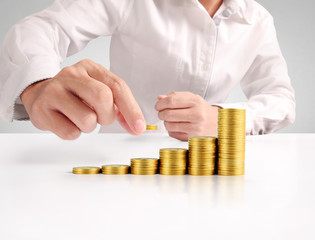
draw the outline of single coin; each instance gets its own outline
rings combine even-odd
[[[158,126],[156,125],[146,125],[146,130],[158,130]]]
[[[82,166],[84,167],[74,167],[72,172],[75,174],[96,174],[100,173],[100,170],[102,170],[98,167]]]

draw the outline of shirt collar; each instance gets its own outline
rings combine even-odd
[[[246,11],[250,4],[251,0],[223,0],[223,4],[222,5],[215,16],[217,16],[222,19],[227,19],[234,15],[243,23],[251,25],[251,21],[250,17],[247,13],[247,11]],[[201,5],[199,1],[198,0],[194,0],[199,6]]]

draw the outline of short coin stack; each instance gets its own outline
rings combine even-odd
[[[116,164],[112,164],[110,165],[103,165],[102,168],[102,173],[104,174],[119,175],[128,174],[129,172],[129,165],[122,165]]]
[[[189,148],[188,173],[191,175],[213,175],[215,170],[216,150],[216,142],[217,138],[213,137],[203,136],[205,137],[202,136],[198,137],[193,137],[189,138]]]
[[[157,174],[158,166],[158,159],[156,158],[134,158],[132,159],[131,160],[131,174],[140,175],[152,175]]]
[[[160,149],[160,174],[165,175],[184,175],[186,172],[187,152],[187,149],[179,148],[162,148],[164,149]]]
[[[72,172],[75,174],[99,174],[101,169],[98,167],[91,167],[85,166],[87,167],[74,167]]]
[[[246,111],[243,109],[219,109],[218,122],[218,175],[244,175],[245,159],[245,140],[246,134],[245,130],[246,118]]]

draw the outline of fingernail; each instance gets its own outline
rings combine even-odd
[[[134,130],[138,133],[142,133],[144,131],[145,127],[144,121],[140,119],[139,120],[138,119],[134,125]]]
[[[166,98],[168,96],[166,95],[159,95],[158,98],[161,99]]]

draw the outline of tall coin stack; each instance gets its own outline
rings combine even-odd
[[[246,133],[245,129],[246,121],[246,109],[219,109],[218,118],[218,175],[244,175],[245,161],[245,139]]]
[[[160,174],[165,175],[184,175],[186,172],[187,152],[187,149],[179,148],[163,148],[165,149],[160,149]]]
[[[156,158],[134,158],[132,159],[131,160],[131,174],[140,175],[152,175],[157,174],[158,166],[158,159]]]
[[[215,137],[201,136],[199,137],[193,137],[189,138],[189,148],[188,173],[191,175],[213,175],[215,170],[216,150],[216,139]]]

